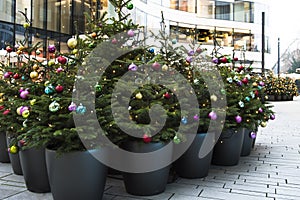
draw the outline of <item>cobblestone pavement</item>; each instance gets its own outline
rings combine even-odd
[[[267,127],[259,129],[256,144],[250,156],[245,157],[241,157],[239,165],[229,167],[211,166],[208,177],[201,179],[185,179],[179,178],[173,183],[168,184],[165,192],[154,196],[140,197],[127,194],[124,188],[122,180],[114,178],[108,178],[103,199],[106,200],[112,199],[117,200],[151,200],[199,200],[203,199],[250,200],[258,200],[271,199],[275,200],[300,199],[300,97],[296,97],[294,101],[278,102],[273,102],[276,115],[276,120],[269,122]],[[13,175],[10,164],[6,164],[0,163],[0,199],[11,200],[53,200],[51,193],[41,194],[34,193],[27,191],[24,183],[23,176]]]

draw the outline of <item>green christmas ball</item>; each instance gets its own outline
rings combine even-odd
[[[100,84],[99,86],[98,83],[95,87],[95,89],[97,92],[101,92],[102,88]]]
[[[128,10],[132,10],[134,6],[133,5],[130,1],[129,4],[128,2],[126,6]]]

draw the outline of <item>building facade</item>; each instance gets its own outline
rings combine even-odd
[[[262,13],[266,13],[265,30],[265,48],[266,62],[271,51],[269,43],[268,22],[268,2],[265,0],[248,0],[244,1],[240,0],[131,0],[134,5],[134,9],[130,11],[134,22],[145,26],[146,34],[151,30],[159,29],[163,18],[166,30],[172,38],[176,39],[179,43],[188,44],[193,41],[212,51],[216,44],[221,47],[220,50],[222,54],[231,54],[234,52],[236,57],[244,57],[255,66],[261,66],[262,38]],[[85,30],[86,17],[84,13],[96,18],[100,16],[102,12],[107,11],[110,13],[113,9],[108,0],[4,0],[0,0],[0,7],[0,49],[5,48],[7,44],[13,45],[24,37],[23,35],[24,29],[22,25],[25,21],[24,14],[31,22],[30,34],[32,42],[42,41],[44,49],[43,54],[47,53],[45,47],[49,44],[55,44],[59,50],[67,49],[65,42],[68,38],[77,33],[82,34]]]
[[[146,25],[147,29],[159,29],[162,18],[162,12],[166,28],[172,37],[177,39],[177,41],[183,44],[187,44],[195,42],[212,52],[216,44],[221,54],[231,55],[234,53],[236,57],[244,60],[249,63],[255,68],[261,68],[262,60],[262,16],[264,12],[264,42],[265,62],[268,63],[271,58],[270,39],[270,35],[268,27],[268,16],[269,4],[267,0],[178,0],[135,0],[135,11],[134,16],[137,23]]]

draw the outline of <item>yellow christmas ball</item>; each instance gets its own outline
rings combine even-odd
[[[36,64],[34,64],[32,68],[34,69],[32,70],[38,70],[39,66]]]
[[[15,154],[18,152],[18,147],[15,145],[14,145],[10,147],[9,150],[10,153]]]
[[[30,116],[30,111],[28,110],[24,110],[22,113],[22,117],[24,118],[28,118],[29,114]]]
[[[30,78],[34,79],[38,77],[38,73],[36,71],[32,71],[30,74]]]
[[[53,59],[48,61],[48,66],[51,66],[55,64],[55,61]]]
[[[262,122],[259,124],[263,127],[266,127],[267,125],[267,123],[266,122]]]
[[[162,67],[162,71],[167,71],[168,70],[168,66],[167,65],[163,65]]]
[[[30,105],[32,106],[36,103],[36,99],[32,99],[31,101],[30,99]]]
[[[21,115],[21,110],[22,106],[21,106],[19,107],[18,107],[16,111],[18,115]]]
[[[74,49],[77,45],[77,40],[74,38],[70,38],[67,42],[67,46],[72,49]]]
[[[26,29],[30,27],[30,24],[26,22],[26,23],[23,24],[23,27]]]
[[[252,85],[255,87],[259,86],[258,85],[255,81]]]
[[[142,99],[143,97],[141,93],[140,92],[135,95],[136,99]]]

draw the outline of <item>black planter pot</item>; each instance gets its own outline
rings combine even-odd
[[[290,98],[286,95],[282,95],[281,98],[282,101],[286,101]]]
[[[277,101],[281,101],[282,99],[281,95],[275,95],[275,100]]]
[[[212,150],[209,154],[202,158],[199,158],[199,152],[202,144],[206,135],[206,133],[198,133],[195,137],[194,141],[192,143],[186,152],[174,163],[174,167],[176,172],[180,177],[187,178],[202,178],[208,175],[209,169],[211,163],[212,157]]]
[[[155,195],[164,192],[168,181],[170,169],[170,165],[163,168],[154,171],[142,173],[133,173],[123,172],[124,183],[127,193],[134,195],[142,196],[146,196]],[[166,145],[163,143],[144,143],[142,144],[138,142],[132,141],[128,141],[120,146],[126,150],[131,152],[142,153],[151,152],[160,149]],[[164,151],[164,159],[168,159],[171,164],[172,156],[172,149],[167,149],[169,150]],[[134,164],[134,161],[131,162]]]
[[[20,160],[22,168],[24,178],[27,189],[32,192],[39,193],[43,193],[50,192],[50,187],[47,172],[45,156],[45,148],[32,148],[28,149],[19,151]]]
[[[255,139],[251,138],[251,135],[250,135],[252,131],[253,130],[247,129],[245,129],[244,133],[243,146],[242,144],[241,156],[246,156],[250,155],[252,148],[254,140]]]
[[[243,142],[244,134],[244,129],[235,130],[231,129],[222,132],[222,133],[220,138],[216,144],[214,148],[212,160],[212,164],[216,165],[229,166],[233,166],[238,164],[239,162]]]
[[[19,151],[16,153],[10,153],[9,151],[9,157],[11,164],[14,174],[19,175],[23,175],[21,164],[20,162]],[[10,144],[11,139],[9,135],[10,134],[6,134],[7,144]]]
[[[268,95],[268,100],[271,101],[275,101],[275,95]]]
[[[10,161],[9,155],[8,153],[8,149],[6,137],[6,133],[4,131],[0,131],[0,162],[3,163],[9,163]]]
[[[91,155],[89,151],[74,152],[57,155],[56,151],[46,149],[46,161],[49,180],[53,197],[56,200],[66,200],[70,199],[77,200],[101,200],[103,196],[104,189],[106,181],[107,167],[100,162]]]

